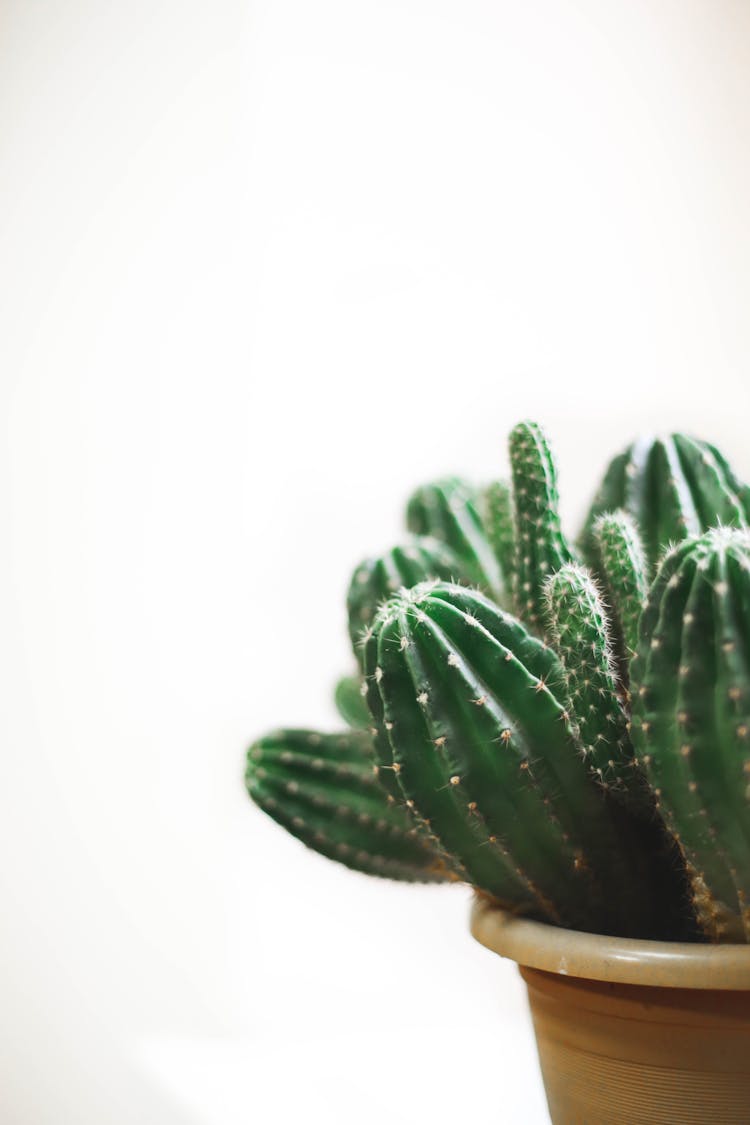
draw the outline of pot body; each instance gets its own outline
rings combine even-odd
[[[716,946],[621,939],[570,931],[512,916],[478,898],[472,911],[472,933],[486,948],[517,961],[527,988],[551,1119],[555,1125],[750,1125],[750,945]]]
[[[654,987],[593,981],[522,967],[520,971],[526,983],[550,1114],[554,1125],[712,1125],[746,1125],[750,1120],[750,992]]]

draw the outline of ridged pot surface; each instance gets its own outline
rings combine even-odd
[[[750,946],[708,946],[619,939],[579,933],[519,919],[478,900],[472,913],[472,933],[485,946],[518,962],[526,983],[550,1114],[554,1125],[741,1125],[750,1123]]]

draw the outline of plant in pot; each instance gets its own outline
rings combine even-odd
[[[566,540],[558,513],[557,472],[547,439],[537,424],[521,422],[510,434],[511,480],[477,490],[454,478],[423,486],[407,502],[408,542],[356,568],[347,601],[357,672],[338,684],[335,701],[349,729],[337,734],[281,729],[256,741],[249,749],[246,783],[255,803],[310,847],[358,871],[404,880],[470,883],[476,890],[471,932],[484,945],[519,962],[528,989],[550,1112],[554,1122],[747,1122],[750,1085],[750,494],[715,447],[684,435],[638,440],[609,465],[575,546]]]

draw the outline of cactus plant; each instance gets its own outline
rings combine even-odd
[[[444,881],[449,877],[441,860],[427,848],[405,809],[388,800],[373,774],[372,738],[361,731],[335,735],[300,729],[287,729],[274,732],[255,742],[248,751],[246,782],[250,795],[264,811],[308,846],[360,872],[401,880],[431,882]]]
[[[308,845],[361,871],[412,880],[463,882],[510,909],[556,925],[678,940],[750,941],[750,493],[714,446],[677,434],[665,439],[640,439],[612,462],[590,512],[579,544],[585,567],[564,535],[558,508],[557,469],[540,426],[525,421],[510,434],[511,487],[496,481],[480,495],[456,477],[421,487],[410,499],[406,519],[415,539],[359,566],[348,591],[349,627],[360,670],[337,684],[336,706],[352,729],[338,736],[277,730],[249,750],[247,783],[252,799]],[[500,603],[512,591],[516,617]]]
[[[613,459],[597,492],[585,521],[580,540],[581,551],[590,565],[596,567],[595,521],[600,514],[622,508],[634,518],[642,537],[649,565],[653,568],[666,545],[695,535],[718,525],[748,526],[747,492],[737,479],[722,454],[713,445],[676,432],[666,437],[642,437]]]

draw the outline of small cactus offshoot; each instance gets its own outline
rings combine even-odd
[[[750,942],[750,493],[715,446],[684,435],[639,439],[611,462],[574,548],[565,536],[559,512],[557,469],[546,436],[537,424],[524,421],[510,433],[510,485],[498,480],[481,490],[453,477],[420,487],[408,500],[406,522],[412,539],[358,566],[347,595],[350,637],[359,669],[336,684],[335,705],[350,729],[337,735],[282,729],[256,741],[248,751],[247,786],[253,801],[308,846],[360,872],[422,882],[464,882],[506,909],[555,925],[657,939]]]
[[[334,694],[335,705],[340,715],[348,725],[356,729],[369,730],[372,724],[370,713],[364,697],[366,690],[366,684],[359,676],[352,675],[342,677],[337,683]]]

